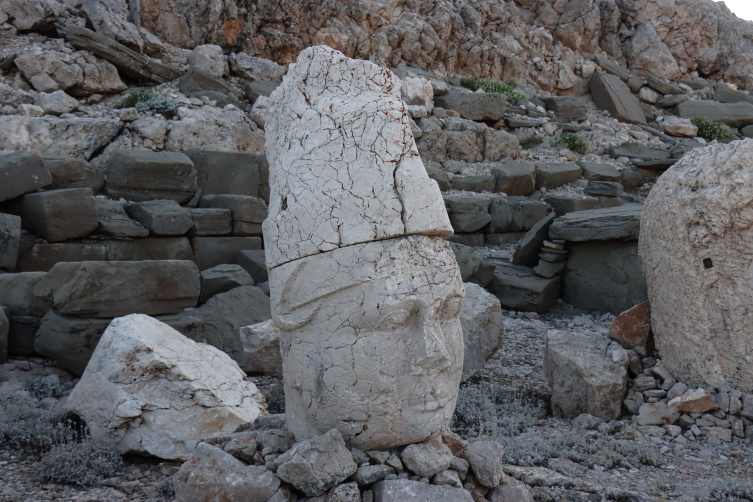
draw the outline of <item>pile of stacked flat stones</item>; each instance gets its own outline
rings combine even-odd
[[[504,475],[502,458],[504,451],[499,443],[480,441],[469,444],[456,436],[433,440],[392,450],[364,451],[346,446],[340,433],[334,429],[322,435],[296,443],[292,434],[285,427],[283,415],[267,415],[257,419],[254,430],[234,434],[200,443],[175,476],[176,501],[220,499],[230,493],[255,493],[256,499],[274,502],[291,500],[329,502],[396,502],[406,500],[430,500],[434,502],[468,502],[481,497],[493,502],[510,501],[533,501],[531,487]],[[215,472],[223,472],[224,476],[216,476]]]
[[[265,260],[261,239],[261,223],[267,215],[268,182],[266,156],[246,153],[191,151],[185,153],[117,150],[103,173],[84,160],[58,157],[42,157],[22,151],[0,157],[0,272],[0,325],[0,361],[7,357],[39,354],[57,359],[60,365],[80,376],[100,337],[112,318],[133,313],[153,314],[194,340],[208,342],[230,353],[239,351],[238,328],[270,318]]]

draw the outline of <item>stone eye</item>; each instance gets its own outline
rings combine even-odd
[[[462,307],[463,302],[462,298],[456,296],[451,298],[446,301],[442,310],[442,316],[443,320],[448,320],[456,317],[459,313]]]
[[[385,330],[394,329],[399,327],[406,323],[410,314],[408,310],[401,309],[392,312],[383,319],[382,319],[377,328],[377,329],[381,330]]]

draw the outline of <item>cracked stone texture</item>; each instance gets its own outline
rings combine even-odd
[[[350,59],[324,45],[305,49],[273,95],[266,127],[271,192],[268,218],[263,225],[268,267],[274,267],[296,259],[354,244],[415,234],[449,237],[452,232],[437,183],[428,177],[421,161],[410,127],[410,116],[402,99],[399,79],[390,71],[367,61]]]
[[[651,307],[651,324],[657,347],[667,367],[678,380],[696,387],[726,385],[748,392],[753,391],[753,321],[748,314],[753,306],[753,270],[751,266],[753,233],[753,139],[694,150],[661,176],[647,198],[641,222],[639,246]]]
[[[273,321],[280,330],[288,427],[299,440],[318,435],[332,428],[340,430],[349,446],[365,449],[384,449],[422,441],[438,435],[449,423],[455,404],[463,363],[463,339],[459,316],[464,296],[460,274],[448,241],[438,237],[412,236],[355,245],[299,260],[271,269],[270,284]]]
[[[168,326],[146,315],[135,314],[113,320],[103,335],[81,379],[69,397],[68,408],[83,418],[94,438],[111,442],[120,453],[141,453],[168,459],[186,460],[200,441],[236,432],[241,427],[252,423],[265,409],[264,400],[254,384],[246,380],[245,375],[231,358],[214,347],[194,342]]]
[[[462,380],[466,381],[483,368],[486,363],[497,351],[503,340],[504,328],[504,322],[501,312],[501,303],[496,297],[477,284],[469,283],[464,283],[465,297],[460,318],[464,339],[464,359]]]

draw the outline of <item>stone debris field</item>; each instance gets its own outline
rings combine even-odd
[[[0,4],[0,502],[70,501],[129,502],[753,502],[753,119],[753,25],[712,0],[490,0],[281,2],[90,0],[3,0]]]

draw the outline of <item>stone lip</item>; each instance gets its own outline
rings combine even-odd
[[[367,61],[352,60],[324,45],[304,50],[281,84],[270,96],[273,101],[266,124],[270,181],[269,215],[263,224],[267,266],[272,268],[297,259],[351,245],[409,235],[452,236],[452,230],[437,183],[426,174],[411,132],[409,116],[400,91],[400,81],[392,72]]]

